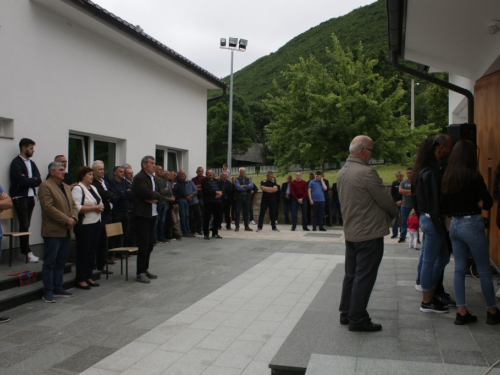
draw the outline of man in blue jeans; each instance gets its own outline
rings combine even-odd
[[[74,201],[69,186],[63,183],[65,172],[65,168],[63,164],[59,162],[52,162],[49,166],[49,171],[50,177],[39,186],[39,196],[42,214],[42,235],[45,245],[42,271],[43,287],[43,294],[42,298],[45,302],[52,303],[56,302],[55,297],[72,297],[73,293],[65,290],[63,287],[63,281],[64,267],[68,259],[73,228],[77,222],[78,214],[78,209]]]
[[[397,243],[404,243],[406,239],[407,231],[407,221],[410,213],[413,208],[411,193],[411,180],[413,169],[412,167],[408,167],[406,171],[407,179],[401,182],[399,188],[399,192],[402,196],[401,213],[401,229],[400,238]]]
[[[324,227],[324,214],[325,198],[324,191],[327,191],[327,187],[324,181],[321,171],[317,171],[314,179],[308,182],[308,196],[310,204],[312,208],[312,219],[313,231],[316,231],[318,225],[320,231],[327,231]]]

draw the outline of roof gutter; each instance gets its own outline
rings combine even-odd
[[[228,89],[226,86],[224,89],[223,87],[223,94],[219,96],[214,97],[207,100],[207,103],[209,103],[220,99],[226,96]]]
[[[90,0],[61,0],[71,5],[83,12],[96,19],[100,19],[104,23],[109,26],[126,35],[137,42],[145,45],[149,48],[155,51],[164,57],[176,63],[192,73],[221,88],[225,91],[228,87],[226,83],[220,79],[160,42],[144,32],[140,27],[133,25],[109,12]]]
[[[389,47],[391,62],[396,69],[432,83],[465,96],[468,103],[468,123],[474,124],[474,96],[470,91],[461,87],[437,78],[424,72],[426,69],[414,69],[400,64],[399,59],[402,55],[405,40],[406,24],[407,0],[386,0],[386,4],[388,20],[388,25]]]

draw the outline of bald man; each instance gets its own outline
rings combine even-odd
[[[350,154],[337,177],[337,184],[344,222],[344,233],[346,246],[345,263],[345,271],[340,308],[340,324],[349,325],[349,331],[380,331],[383,326],[372,322],[366,309],[377,275],[384,251],[384,236],[389,234],[390,223],[398,213],[397,206],[376,171],[367,165],[373,155],[374,149],[372,138],[361,135],[353,139],[349,148]]]

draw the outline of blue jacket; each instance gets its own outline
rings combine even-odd
[[[28,193],[29,189],[32,189],[36,196],[36,189],[42,182],[40,173],[35,163],[31,160],[30,160],[32,172],[32,178],[28,178],[28,171],[26,167],[25,163],[19,155],[12,160],[10,167],[10,177],[11,183],[9,191],[11,198],[20,197],[28,197]]]

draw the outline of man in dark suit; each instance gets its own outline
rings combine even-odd
[[[210,221],[213,217],[212,224],[212,238],[222,238],[218,233],[219,228],[221,221],[221,207],[223,190],[222,181],[216,180],[214,171],[209,169],[207,172],[206,178],[201,181],[201,185],[203,193],[204,205],[203,231],[205,240],[210,240],[209,233],[209,227]]]
[[[134,196],[133,201],[133,207],[134,227],[136,235],[136,241],[138,249],[136,279],[139,282],[149,284],[151,279],[157,279],[157,276],[149,272],[149,267],[150,255],[153,249],[154,241],[154,233],[158,212],[158,203],[164,199],[159,192],[154,176],[155,168],[155,159],[151,156],[144,156],[141,161],[141,171],[133,178],[132,188]]]
[[[11,162],[10,169],[10,177],[11,183],[9,192],[12,199],[19,223],[19,232],[25,232],[29,231],[32,214],[35,204],[36,188],[42,183],[40,173],[35,163],[30,159],[34,153],[35,142],[27,138],[22,138],[19,143],[20,154]],[[28,256],[29,262],[38,262],[39,258],[32,253],[29,244],[29,236],[20,236],[20,243],[21,253]]]
[[[72,232],[78,218],[78,209],[73,198],[70,187],[63,183],[65,168],[63,164],[58,162],[52,162],[49,166],[49,170],[50,178],[40,185],[39,196],[42,213],[42,234],[45,249],[44,253],[42,274],[43,284],[43,296],[42,298],[45,302],[52,303],[56,302],[55,297],[72,297],[73,293],[65,290],[63,287],[63,281],[64,267],[68,259],[70,249]]]
[[[282,198],[283,206],[284,220],[285,224],[290,224],[290,218],[289,214],[291,211],[292,199],[293,199],[290,193],[290,182],[292,181],[292,177],[293,176],[289,175],[287,177],[287,181],[282,184],[281,189]]]

